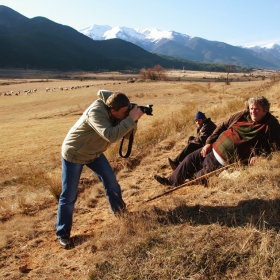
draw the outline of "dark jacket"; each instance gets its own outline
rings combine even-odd
[[[191,142],[199,145],[202,147],[205,145],[207,139],[213,132],[216,128],[216,124],[211,121],[211,118],[207,118],[200,129],[197,129],[197,137],[193,137],[191,140]]]
[[[260,154],[264,152],[267,154],[271,152],[273,148],[274,149],[278,149],[280,146],[280,126],[278,120],[272,115],[268,112],[260,122],[261,123],[266,123],[267,125],[264,137],[258,141],[258,143],[255,149],[256,154]],[[212,134],[206,139],[206,144],[213,144],[218,138],[220,134],[226,130],[231,128],[231,126],[240,120],[245,116],[251,115],[250,114],[249,110],[245,110],[237,113],[233,115],[228,119],[219,124]]]

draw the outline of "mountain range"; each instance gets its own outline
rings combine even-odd
[[[248,72],[255,68],[277,69],[276,64],[252,54],[263,56],[263,53],[231,46],[223,43],[209,41],[196,37],[192,38],[175,32],[170,32],[172,39],[163,36],[159,36],[160,32],[154,32],[148,29],[144,32],[140,33],[129,28],[120,29],[120,32],[115,32],[119,36],[108,38],[103,35],[113,28],[107,27],[106,32],[102,27],[96,28],[98,36],[92,40],[85,31],[80,32],[68,26],[56,23],[44,17],[27,18],[9,7],[0,5],[0,68],[11,68],[70,71],[101,71],[105,70],[114,71],[134,70],[138,71],[142,68],[151,68],[158,64],[165,68],[169,68],[203,71],[215,71],[224,72],[227,64],[233,64],[237,66],[232,68],[232,72]]]
[[[276,44],[262,47],[255,46],[249,48],[237,46],[233,46],[229,44],[217,41],[211,41],[198,37],[194,37],[173,31],[165,31],[149,28],[142,29],[123,27],[113,27],[106,25],[97,25],[95,24],[79,31],[94,40],[105,40],[117,38],[130,42],[152,53],[195,61],[207,63],[230,64],[242,66],[249,66],[257,68],[280,69],[280,46]]]
[[[200,63],[188,60],[161,56],[147,51],[133,43],[118,38],[107,40],[93,40],[80,32],[68,26],[56,23],[44,17],[35,17],[30,19],[10,8],[0,4],[0,68],[13,68],[47,70],[74,71],[105,71],[103,70],[116,71],[133,70],[138,71],[142,68],[151,68],[158,64],[167,69],[168,68],[213,71],[225,72],[225,65],[221,65],[210,63]],[[251,67],[235,68],[236,71],[251,72]]]

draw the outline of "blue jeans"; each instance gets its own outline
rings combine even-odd
[[[74,209],[74,205],[77,199],[78,187],[81,174],[84,165],[88,167],[95,173],[102,183],[104,187],[107,198],[111,209],[114,214],[121,211],[125,211],[125,204],[122,198],[120,185],[118,183],[115,175],[109,163],[104,154],[102,154],[92,162],[88,164],[83,164],[72,163],[62,158],[62,191],[60,195],[58,206],[56,229],[57,229],[56,234],[59,238],[70,238],[70,234],[72,226],[73,214]]]

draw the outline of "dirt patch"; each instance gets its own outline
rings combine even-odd
[[[244,99],[251,95],[262,94],[273,100],[272,109],[278,116],[280,107],[276,97],[280,88],[262,88],[266,80],[234,82],[229,85],[212,81],[209,87],[203,76],[208,74],[210,79],[214,79],[213,73],[189,73],[205,82],[193,82],[179,81],[126,83],[125,80],[118,83],[109,79],[114,73],[107,74],[107,79],[89,81],[78,79],[56,79],[52,76],[46,77],[44,73],[30,73],[21,80],[17,76],[13,82],[12,76],[0,81],[0,92],[37,88],[33,94],[7,97],[1,96],[1,123],[3,132],[1,136],[0,155],[1,160],[0,173],[0,216],[1,223],[0,252],[0,270],[2,279],[88,279],[89,272],[98,264],[106,269],[106,263],[100,264],[110,250],[110,245],[116,243],[116,238],[125,238],[121,230],[126,227],[126,222],[122,222],[111,213],[101,184],[88,168],[84,168],[79,187],[79,195],[75,206],[74,221],[72,232],[73,247],[69,250],[60,249],[55,233],[55,226],[57,206],[57,200],[51,195],[46,178],[48,174],[60,174],[60,154],[61,144],[66,134],[82,112],[96,99],[96,94],[99,89],[118,90],[127,94],[132,102],[142,105],[153,104],[153,116],[144,115],[139,122],[135,142],[140,141],[133,148],[131,156],[128,160],[119,158],[117,154],[119,142],[114,146],[108,155],[121,185],[124,199],[131,214],[144,217],[154,209],[158,209],[158,216],[164,226],[163,233],[169,229],[166,217],[170,218],[171,227],[185,235],[189,234],[190,238],[201,237],[200,244],[205,236],[199,237],[202,228],[207,232],[212,234],[215,225],[210,222],[212,216],[205,209],[217,211],[217,218],[227,210],[224,205],[234,205],[247,196],[252,196],[252,189],[241,190],[232,188],[231,193],[227,185],[220,189],[197,186],[181,190],[165,200],[156,200],[149,204],[144,201],[167,190],[153,179],[153,174],[169,175],[171,171],[165,158],[177,155],[185,145],[187,137],[196,132],[192,117],[198,109],[210,116],[214,110],[233,100]],[[141,135],[145,135],[158,129],[169,128],[163,125],[167,118],[170,122],[170,128],[164,139],[157,139],[153,145],[141,146]],[[186,204],[180,213],[185,211],[190,218],[179,227],[180,220],[172,215],[177,201]],[[179,112],[185,108],[191,112],[183,127],[177,122]],[[99,243],[107,229],[112,229],[112,239],[107,242]],[[151,239],[144,251],[141,260],[150,256],[155,257],[151,251]],[[265,199],[271,199],[269,190],[265,189],[258,195]],[[73,77],[86,77],[85,73],[73,73]],[[161,211],[162,206],[170,207],[170,211]],[[198,228],[194,228],[192,217],[196,223],[201,223]],[[75,83],[81,87],[70,90]],[[46,93],[45,87],[54,89]],[[272,192],[276,197],[277,192],[274,188]],[[214,121],[218,123],[221,119],[217,117]],[[205,204],[200,209],[197,204]],[[136,234],[135,240],[137,243],[139,238]],[[204,214],[203,221],[198,219]],[[68,88],[60,91],[59,87]],[[175,247],[182,248],[182,243]],[[119,246],[125,251],[125,246]]]

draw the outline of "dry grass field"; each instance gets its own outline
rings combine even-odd
[[[185,147],[187,137],[196,133],[193,118],[198,109],[202,111],[216,123],[245,108],[245,102],[250,96],[264,95],[270,100],[272,114],[280,117],[280,104],[279,100],[280,82],[273,78],[269,72],[255,72],[245,79],[243,74],[234,74],[236,78],[228,85],[216,81],[214,76],[227,74],[181,71],[170,73],[168,81],[138,81],[126,84],[126,79],[135,75],[126,76],[110,73],[100,75],[85,73],[33,73],[16,73],[0,71],[0,116],[1,120],[0,161],[0,279],[202,279],[280,279],[280,155],[274,154],[271,160],[264,160],[252,167],[240,166],[212,178],[207,188],[201,185],[186,187],[149,202],[146,200],[170,190],[153,180],[153,174],[168,175],[171,171],[165,158],[174,157]],[[96,98],[99,89],[117,90],[126,93],[132,102],[141,105],[153,104],[153,116],[144,115],[140,120],[131,155],[127,160],[118,156],[119,142],[112,145],[106,154],[117,175],[130,214],[120,218],[115,217],[110,211],[100,181],[85,167],[83,171],[79,187],[79,196],[76,203],[72,233],[73,248],[66,250],[60,248],[55,233],[57,202],[56,197],[60,189],[60,150],[62,142],[68,131],[82,113]],[[192,77],[192,81],[183,81],[183,75]]]

